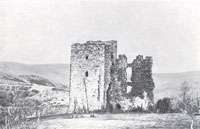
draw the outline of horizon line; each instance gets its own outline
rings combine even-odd
[[[24,65],[30,65],[28,66],[35,65],[70,65],[70,63],[63,63],[59,62],[55,63],[57,62],[53,63],[40,63],[42,64],[38,63],[26,63],[11,61],[1,61],[0,59],[0,63],[12,63]],[[157,72],[151,72],[154,74],[178,74],[183,73],[196,72],[200,72],[200,70],[190,70],[190,71],[176,72],[159,72],[161,73]]]

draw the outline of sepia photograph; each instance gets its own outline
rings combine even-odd
[[[0,129],[200,129],[200,0],[0,0]]]

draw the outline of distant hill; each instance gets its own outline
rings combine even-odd
[[[34,84],[38,85],[45,86],[49,87],[62,88],[67,90],[67,86],[57,82],[52,81],[36,75],[21,75],[17,76],[5,73],[0,72],[0,86],[27,86],[36,85]]]
[[[0,62],[0,72],[9,74],[17,76],[22,75],[35,75],[57,82],[61,83],[65,85],[68,85],[69,71],[70,68],[68,64],[38,64],[34,65],[24,64],[12,62]]]
[[[43,78],[51,80],[68,86],[69,82],[70,66],[69,64],[51,64],[33,65],[23,64],[11,62],[0,62],[0,72],[6,73],[18,76],[21,75],[29,75],[29,77],[35,75],[39,76]],[[188,82],[192,87],[194,95],[198,94],[196,93],[198,92],[200,96],[200,71],[189,71],[191,72],[175,73],[155,73],[154,72],[153,77],[155,84],[156,89],[155,87],[154,93],[155,99],[157,99],[165,97],[171,97],[176,96],[178,95],[181,84],[184,80]],[[130,79],[130,74],[129,77]]]
[[[35,84],[40,85],[52,87],[62,88],[66,88],[66,86],[60,83],[55,82],[44,78],[36,75],[22,75],[18,76],[18,78],[24,80],[29,83],[31,84]]]
[[[200,71],[189,71],[191,72],[175,73],[155,73],[154,72],[153,77],[155,84],[155,89],[154,91],[155,99],[158,99],[164,97],[172,97],[177,96],[180,92],[180,88],[181,84],[183,81],[187,81],[192,88],[193,96],[196,96],[198,92],[199,96],[200,94]]]

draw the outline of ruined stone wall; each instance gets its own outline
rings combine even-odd
[[[127,109],[126,104],[123,103],[127,100],[126,90],[127,84],[126,85],[127,77],[126,69],[127,67],[127,59],[125,55],[119,55],[118,59],[117,59],[115,64],[113,64],[111,68],[112,74],[111,81],[112,79],[111,87],[109,88],[107,96],[108,96],[108,104],[107,108],[109,112],[110,111],[125,110]]]
[[[70,112],[74,112],[74,110],[84,110],[85,112],[89,111],[105,109],[107,101],[106,100],[106,89],[108,89],[108,87],[111,81],[110,74],[110,68],[112,64],[112,59],[115,60],[115,55],[117,54],[116,41],[108,41],[104,42],[100,41],[88,41],[87,43],[81,44],[78,43],[71,46],[71,54],[70,75]]]
[[[129,110],[134,110],[138,108],[144,110],[148,110],[148,108],[153,102],[153,95],[154,83],[152,77],[151,68],[152,70],[152,58],[147,56],[144,60],[142,55],[137,56],[133,63],[129,64],[127,62],[127,57],[124,55],[119,55],[118,59],[116,60],[116,64],[112,66],[113,76],[111,77],[112,79],[112,83],[111,87],[108,92],[108,96],[109,100],[108,102],[109,106],[109,111],[115,111],[122,110],[124,111]],[[127,73],[126,71],[128,67],[132,67],[132,73],[131,82],[127,82]],[[126,90],[128,85],[132,87],[132,90],[129,94]]]
[[[118,59],[117,60],[117,69],[118,67],[117,74],[118,75],[117,79],[120,83],[120,87],[122,88],[123,92],[127,92],[127,71],[126,73],[127,65],[127,57],[124,55],[119,55]]]
[[[153,90],[155,87],[152,76],[152,67],[153,61],[151,57],[147,57],[144,59],[142,55],[140,55],[135,58],[137,59],[134,59],[132,64],[129,64],[129,65],[132,69],[132,74],[131,78],[132,84],[132,95],[135,96],[140,96],[138,97],[143,98],[144,96],[144,92],[148,93],[147,94],[147,96],[153,103]]]
[[[106,46],[105,47],[105,77],[104,75],[105,79],[104,78],[105,82],[105,92],[104,90],[105,94],[104,93],[105,97],[104,95],[105,99],[105,105],[107,105],[107,91],[112,82],[113,73],[111,69],[113,65],[115,65],[117,57],[117,41],[112,40],[110,41],[105,42]]]

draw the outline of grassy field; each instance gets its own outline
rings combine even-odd
[[[81,118],[76,118],[70,119],[60,118],[42,121],[38,129],[189,129],[190,127],[190,122],[189,118],[182,114],[96,114],[94,118],[92,118],[87,115],[85,115]],[[194,125],[194,129],[200,129],[200,116],[196,116],[195,119]]]

